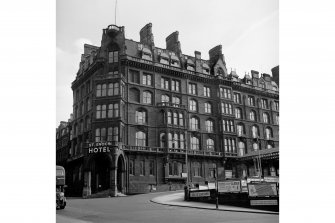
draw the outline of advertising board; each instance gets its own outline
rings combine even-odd
[[[232,178],[232,170],[225,170],[225,178],[228,179]]]
[[[237,181],[226,181],[218,182],[218,192],[225,193],[237,192],[241,192],[241,182],[236,180]]]
[[[249,197],[261,197],[274,196],[278,196],[277,187],[276,183],[249,183],[248,186],[248,191]]]
[[[278,201],[276,200],[250,200],[250,205],[253,206],[261,206],[274,205],[278,205]]]
[[[210,195],[210,191],[199,191],[195,192],[190,192],[190,197],[209,197]]]
[[[276,177],[272,176],[271,177],[269,176],[264,176],[264,181],[266,182],[279,183],[279,177],[278,177],[274,176]]]

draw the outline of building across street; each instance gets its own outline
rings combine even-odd
[[[252,70],[240,78],[234,70],[228,72],[221,44],[209,50],[209,60],[202,59],[201,52],[195,51],[194,55],[183,55],[178,31],[172,33],[166,39],[166,49],[155,47],[151,22],[140,29],[140,42],[125,38],[125,26],[110,25],[102,31],[101,47],[85,44],[76,78],[72,83],[73,97],[73,114],[67,122],[62,122],[57,129],[57,164],[66,167],[67,196],[79,196],[88,197],[98,194],[114,196],[121,194],[131,194],[183,189],[186,183],[203,185],[215,182],[215,173],[221,179],[245,179],[249,177],[260,176],[264,177],[279,176],[279,66],[272,68],[272,75]]]

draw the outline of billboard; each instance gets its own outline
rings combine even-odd
[[[276,183],[249,183],[248,186],[248,191],[249,197],[259,197],[274,196],[278,196],[277,187]]]
[[[190,192],[190,197],[210,197],[210,191],[198,191],[196,192]]]
[[[218,182],[218,192],[224,193],[241,192],[241,182],[236,180],[237,181],[226,181]]]

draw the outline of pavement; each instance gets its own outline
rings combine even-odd
[[[67,205],[64,209],[56,210],[56,223],[114,223],[171,223],[223,223],[279,223],[279,214],[270,214],[229,211],[217,211],[214,204],[197,203],[196,205],[208,205],[210,209],[200,208],[191,208],[188,206],[164,205],[156,203],[157,202],[167,203],[169,199],[171,203],[176,200],[183,202],[182,197],[183,191],[171,191],[167,192],[160,192],[127,196],[123,197],[96,198],[92,199],[72,198],[67,198]],[[220,205],[220,210],[224,206]],[[192,203],[187,202],[189,206]],[[47,220],[43,222],[51,222]]]
[[[201,202],[189,201],[185,201],[184,198],[184,192],[177,192],[179,193],[175,193],[156,197],[150,200],[152,202],[159,204],[172,206],[187,207],[192,208],[203,209],[216,210],[216,205],[214,204]],[[221,211],[242,212],[252,213],[263,214],[274,214],[279,215],[279,213],[277,212],[262,210],[248,208],[233,206],[227,205],[223,205],[219,204],[218,210]]]

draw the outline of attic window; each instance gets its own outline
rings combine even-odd
[[[209,70],[210,70],[209,66],[205,63],[202,64],[203,69],[203,73],[205,74],[209,74]]]
[[[142,55],[142,59],[148,60],[152,60],[152,55],[150,50],[146,48],[143,48]]]
[[[187,59],[187,70],[194,71],[195,71],[195,64],[194,63],[191,59]]]
[[[180,65],[178,57],[173,54],[171,56],[171,66],[180,67]]]
[[[160,63],[169,65],[169,57],[164,53],[163,52],[160,56]]]
[[[223,69],[219,67],[217,70],[217,75],[222,76],[224,75]]]

